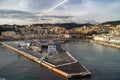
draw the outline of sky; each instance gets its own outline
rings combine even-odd
[[[99,23],[103,22],[110,21],[120,20],[120,0],[0,0],[0,24],[26,24],[43,23],[79,23]]]

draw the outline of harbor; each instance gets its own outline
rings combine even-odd
[[[71,55],[75,57],[75,59],[76,59],[88,69],[92,74],[91,78],[73,79],[71,80],[108,80],[119,80],[120,78],[120,63],[119,65],[120,61],[119,59],[120,57],[119,53],[120,55],[119,49],[109,47],[95,44],[86,42],[72,42],[68,43],[62,44],[62,48],[63,46],[67,51],[71,53]],[[2,78],[6,80],[54,80],[67,80],[66,78],[59,76],[61,75],[56,74],[40,65],[22,56],[19,55],[21,54],[17,54],[13,51],[4,47],[3,45],[0,45],[0,79]],[[105,77],[108,76],[110,77]]]
[[[35,48],[34,50],[32,49],[28,49],[28,47],[20,48],[18,47],[18,43],[16,42],[14,43],[3,43],[4,46],[10,49],[23,56],[33,61],[42,66],[43,66],[49,70],[58,74],[66,78],[70,78],[85,77],[90,77],[91,75],[91,73],[71,55],[70,55],[68,51],[64,50],[58,43],[56,46],[52,44],[49,46],[46,43],[42,44],[42,53],[40,48],[39,50],[38,48],[34,46],[35,47],[31,47],[31,48]],[[53,47],[52,49],[47,50],[46,46],[49,47]],[[36,43],[34,43],[39,46],[37,42],[37,44]],[[26,42],[21,42],[24,43]]]

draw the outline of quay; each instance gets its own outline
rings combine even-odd
[[[91,73],[81,64],[73,57],[68,53],[70,52],[68,52],[62,48],[58,46],[56,46],[57,48],[57,54],[53,53],[49,55],[51,56],[48,56],[48,54],[44,52],[42,54],[39,52],[34,52],[29,50],[23,49],[18,49],[16,44],[12,43],[2,43],[5,47],[10,49],[23,56],[33,61],[42,66],[43,66],[49,70],[58,74],[66,78],[75,78],[82,77],[80,78],[86,77],[90,77],[91,75]],[[52,55],[53,54],[55,55]]]
[[[120,45],[118,46],[114,44],[107,43],[98,41],[95,41],[91,40],[90,42],[102,45],[111,47],[115,48],[120,49]]]

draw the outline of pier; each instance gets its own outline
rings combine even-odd
[[[42,54],[39,52],[33,52],[29,50],[23,49],[17,49],[17,45],[13,43],[3,43],[4,46],[10,49],[23,56],[31,60],[32,61],[33,61],[42,66],[43,66],[49,70],[58,74],[66,78],[70,78],[83,77],[87,77],[91,76],[91,73],[81,64],[73,57],[69,54],[69,52],[57,46],[57,54],[52,55],[48,56],[49,55],[45,52],[42,53]]]
[[[93,41],[89,41],[91,42],[102,45],[111,47],[115,48],[120,49],[120,48],[119,44],[118,46],[114,44],[104,43],[106,42],[95,41],[91,40]]]

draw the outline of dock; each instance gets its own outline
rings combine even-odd
[[[120,45],[117,45],[104,42],[96,41],[91,40],[90,42],[102,45],[107,46],[114,48],[120,49]]]
[[[66,78],[77,78],[90,77],[91,75],[91,73],[81,64],[67,51],[62,48],[61,46],[57,45],[56,46],[57,52],[55,53],[53,52],[52,54],[48,54],[46,51],[46,48],[42,53],[38,52],[35,52],[31,50],[25,49],[26,48],[19,49],[15,43],[3,43],[3,47],[4,45],[5,47],[10,49],[23,56],[31,60],[32,61],[33,61],[42,66],[43,66],[49,70],[58,74]]]

